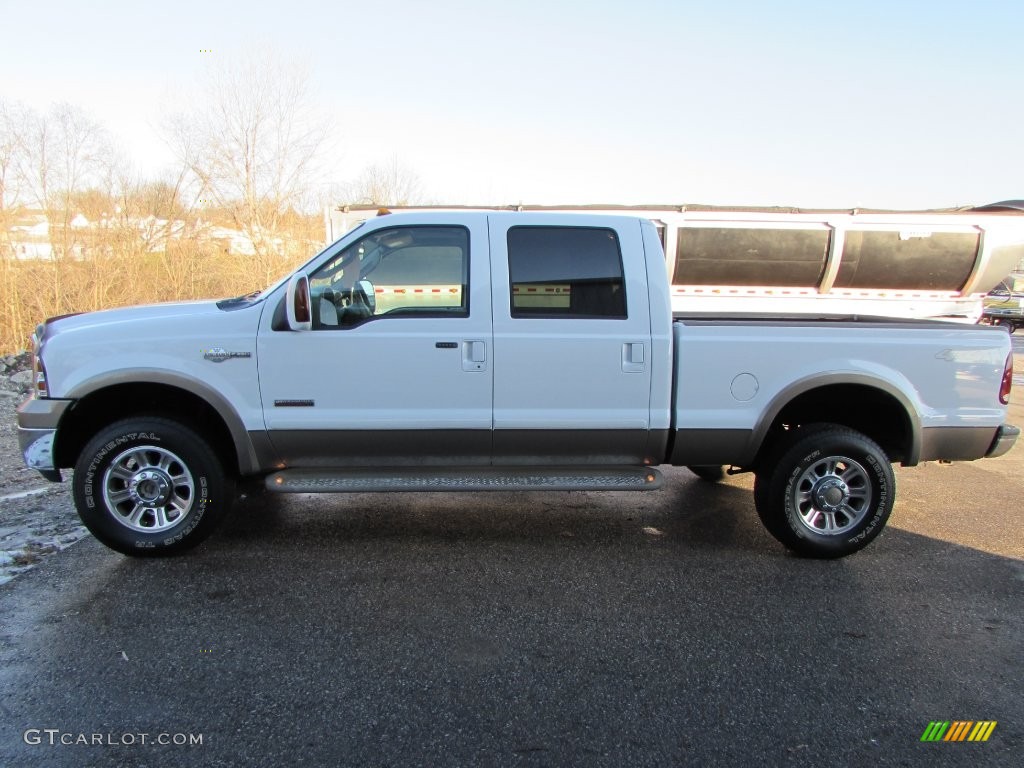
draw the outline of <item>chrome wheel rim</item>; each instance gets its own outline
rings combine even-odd
[[[830,456],[818,460],[802,473],[793,488],[791,501],[802,525],[815,534],[830,536],[843,535],[861,522],[870,508],[872,489],[870,478],[863,466],[850,458],[841,456]]]
[[[117,522],[134,531],[148,533],[163,532],[179,523],[189,514],[195,499],[195,485],[190,471],[182,459],[172,452],[157,446],[142,446],[126,450],[115,458],[103,477],[103,497],[107,507]]]

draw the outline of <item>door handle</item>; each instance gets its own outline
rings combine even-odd
[[[646,345],[642,342],[627,342],[622,345],[621,368],[623,372],[629,373],[646,371],[646,354],[645,349]]]
[[[477,372],[486,370],[486,343],[481,340],[466,340],[462,342],[462,366],[464,371]]]

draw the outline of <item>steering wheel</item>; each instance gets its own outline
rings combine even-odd
[[[348,305],[339,311],[339,324],[344,325],[352,325],[371,316],[375,313],[375,294],[372,299],[367,293],[367,286],[372,291],[372,285],[367,281],[357,281],[348,292]]]

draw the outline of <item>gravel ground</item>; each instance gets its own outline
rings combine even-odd
[[[38,564],[45,556],[60,551],[88,534],[80,523],[70,498],[70,486],[66,483],[50,483],[24,465],[17,441],[16,408],[28,393],[31,378],[29,355],[24,353],[0,359],[0,584],[5,583]]]

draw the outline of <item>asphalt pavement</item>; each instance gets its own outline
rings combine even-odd
[[[744,475],[712,487],[681,469],[668,471],[667,489],[646,494],[590,493],[256,497],[240,506],[225,528],[191,555],[167,560],[133,560],[107,550],[90,537],[0,589],[0,766],[324,766],[1019,765],[1024,743],[1021,499],[1023,450],[994,461],[900,470],[897,509],[887,531],[867,549],[842,561],[806,561],[791,556],[760,528]],[[997,721],[986,743],[920,742],[930,721]]]

